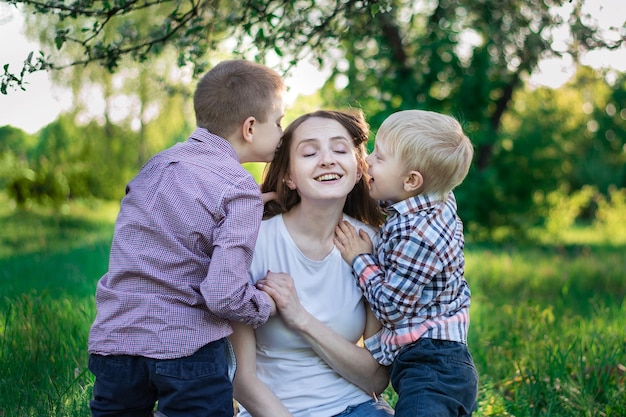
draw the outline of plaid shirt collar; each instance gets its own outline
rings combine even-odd
[[[427,194],[421,195],[414,196],[390,205],[387,207],[387,211],[390,217],[392,217],[396,214],[403,216],[413,214],[420,212],[429,212],[435,209],[443,203],[445,202],[437,198],[432,194]],[[448,198],[454,198],[451,193]]]

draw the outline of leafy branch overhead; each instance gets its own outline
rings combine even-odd
[[[47,157],[32,163],[36,167],[56,155],[57,159],[37,170],[40,179],[58,178],[50,166],[63,171],[72,197],[94,196],[117,199],[125,181],[154,153],[188,133],[189,110],[188,68],[200,74],[212,63],[231,55],[258,60],[285,71],[300,60],[313,58],[324,64],[326,81],[313,98],[317,106],[362,108],[374,132],[389,113],[408,108],[428,109],[457,116],[475,146],[473,167],[456,196],[469,229],[481,234],[483,227],[496,231],[499,226],[521,231],[541,220],[550,193],[578,189],[586,181],[607,190],[610,185],[623,186],[625,175],[625,103],[626,74],[615,69],[578,66],[575,77],[558,90],[528,88],[528,80],[545,58],[567,56],[575,64],[584,53],[597,48],[616,49],[625,47],[626,25],[616,3],[597,0],[129,0],[2,0],[1,7],[11,4],[24,16],[27,36],[39,41],[42,51],[26,51],[23,68],[11,68],[3,62],[4,74],[0,73],[2,93],[27,87],[29,73],[50,69],[53,81],[73,91],[72,110],[43,131],[41,153]],[[31,180],[33,170],[16,155],[10,171],[19,174],[17,183],[42,188]],[[103,95],[103,113],[85,123],[91,90]],[[599,24],[598,17],[605,13],[615,18],[614,28]]]
[[[389,0],[268,0],[242,0],[238,1],[202,0],[7,0],[9,4],[17,6],[28,16],[37,18],[40,24],[45,23],[48,44],[53,38],[55,50],[27,55],[22,69],[12,69],[6,63],[1,79],[1,93],[6,94],[9,89],[25,89],[26,75],[34,72],[98,63],[111,72],[117,71],[123,57],[128,56],[139,63],[158,55],[167,47],[176,48],[178,66],[191,65],[195,73],[203,72],[207,64],[207,53],[214,51],[227,40],[235,40],[234,54],[251,55],[262,62],[269,50],[279,56],[287,56],[286,65],[290,66],[309,52],[321,60],[328,47],[335,44],[350,30],[346,24],[354,14],[373,14],[388,7]]]

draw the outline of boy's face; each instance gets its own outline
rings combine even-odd
[[[255,161],[262,162],[270,162],[273,158],[283,133],[281,122],[284,114],[283,98],[280,96],[274,100],[265,123],[256,123],[254,130],[254,147],[256,156]]]
[[[383,201],[390,201],[394,203],[415,195],[406,191],[404,185],[408,172],[398,155],[392,155],[389,151],[383,138],[376,137],[374,151],[366,157],[366,161],[369,167],[368,172],[370,178],[369,182],[370,192],[370,196],[376,200]]]

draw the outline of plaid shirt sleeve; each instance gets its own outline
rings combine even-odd
[[[353,266],[359,285],[363,290],[374,313],[379,320],[389,323],[401,324],[407,316],[412,315],[426,287],[443,267],[436,252],[425,242],[406,228],[400,228],[395,238],[386,248],[386,268],[382,268],[378,263],[376,257],[371,254],[362,254],[355,258]]]

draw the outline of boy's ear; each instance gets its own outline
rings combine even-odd
[[[424,180],[422,175],[419,171],[411,170],[408,174],[403,183],[404,191],[412,193],[418,190],[423,186]]]
[[[243,138],[246,143],[252,143],[253,139],[254,131],[254,129],[256,125],[256,120],[253,116],[249,116],[244,122],[241,128],[242,130],[242,134]]]

